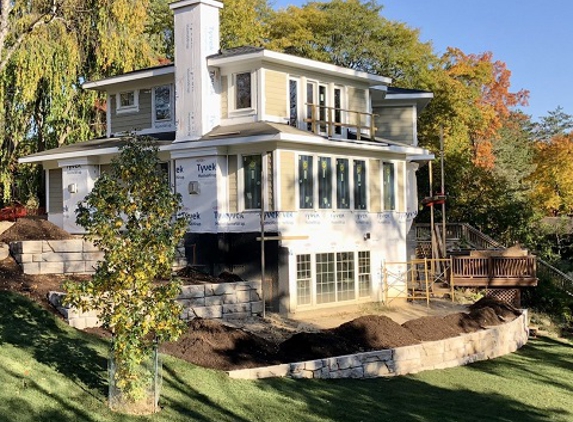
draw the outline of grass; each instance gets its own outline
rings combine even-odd
[[[417,421],[509,421],[532,422],[573,420],[573,404],[570,393],[573,389],[573,346],[550,338],[534,339],[517,353],[493,360],[453,369],[425,372],[412,376],[363,380],[308,380],[272,379],[257,381],[231,380],[222,372],[205,369],[165,356],[161,405],[164,410],[152,416],[129,417],[112,413],[106,408],[106,361],[108,346],[106,342],[70,328],[25,298],[6,292],[0,292],[0,421],[7,421],[237,421]]]

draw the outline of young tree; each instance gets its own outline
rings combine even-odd
[[[180,290],[179,281],[171,279],[171,270],[176,246],[186,230],[187,221],[185,216],[177,216],[181,211],[180,196],[171,192],[166,176],[161,170],[156,148],[150,139],[144,138],[127,139],[119,155],[112,163],[111,172],[98,179],[92,191],[79,206],[77,212],[77,223],[86,229],[86,238],[93,241],[104,253],[104,259],[90,280],[80,284],[69,282],[65,287],[68,292],[66,302],[85,310],[94,309],[100,311],[103,324],[113,333],[112,354],[116,367],[115,384],[121,392],[121,404],[128,407],[141,399],[143,378],[138,371],[139,366],[149,355],[154,346],[161,341],[176,339],[181,332],[180,307],[174,300]]]

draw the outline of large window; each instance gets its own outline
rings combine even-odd
[[[364,210],[367,208],[366,199],[366,174],[365,161],[361,160],[354,160],[353,172],[354,176],[354,208],[360,210]]]
[[[262,189],[261,179],[262,161],[260,155],[251,155],[247,156],[243,156],[244,203],[244,209],[260,209],[261,205],[261,187]]]
[[[334,121],[335,123],[334,132],[337,136],[342,134],[342,125],[341,127],[342,119],[342,92],[340,88],[334,88]]]
[[[313,123],[316,119],[315,110],[316,110],[314,106],[315,102],[315,88],[316,84],[311,82],[310,81],[307,85],[306,99],[307,107],[307,131],[314,131],[315,127]]]
[[[318,182],[319,208],[324,209],[328,209],[332,208],[332,176],[331,157],[319,157]]]
[[[299,208],[304,209],[312,209],[314,206],[314,187],[313,156],[301,155],[303,156],[299,156],[299,166],[298,170],[299,184]]]
[[[248,109],[252,107],[252,91],[251,74],[250,72],[235,74],[235,109]]]
[[[395,171],[393,163],[383,163],[382,174],[383,172],[383,202],[384,210],[390,211],[395,210]]]
[[[337,203],[337,209],[350,209],[350,197],[349,174],[349,159],[337,159],[336,175]]]
[[[171,85],[156,86],[153,91],[154,113],[154,117],[155,127],[166,125],[171,125],[173,116],[172,111],[173,107],[172,94],[172,89]]]
[[[343,251],[296,255],[297,305],[307,305],[351,301],[360,298],[366,299],[371,297],[371,264],[369,251]]]

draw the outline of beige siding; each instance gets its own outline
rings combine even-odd
[[[406,182],[405,167],[404,163],[400,162],[401,163],[396,163],[397,191],[397,207],[396,211],[401,212],[406,211],[405,196]]]
[[[228,158],[228,196],[229,212],[238,212],[238,176],[237,155],[229,155]]]
[[[55,169],[49,170],[49,185],[48,189],[49,197],[49,204],[48,213],[59,213],[63,212],[63,190],[62,173],[62,169]]]
[[[280,151],[280,187],[281,207],[281,211],[296,211],[295,190],[295,153],[288,151]]]
[[[375,124],[377,128],[376,132],[376,136],[391,140],[403,142],[411,144],[414,142],[414,109],[410,106],[404,106],[400,107],[380,107],[374,110],[375,118]]]
[[[367,112],[367,98],[365,89],[360,89],[348,87],[347,92],[348,97],[348,101],[347,110],[354,111]],[[355,125],[366,126],[370,123],[365,115],[360,115],[356,113],[350,113],[350,115],[348,116],[350,124]]]
[[[379,160],[370,159],[369,162],[369,187],[370,185],[369,193],[370,199],[369,197],[370,212],[382,212],[381,201],[381,192],[380,175],[380,171],[381,165]]]
[[[152,127],[152,110],[151,89],[144,89],[139,91],[139,112],[117,113],[116,110],[116,95],[110,95],[111,126],[111,133],[126,132],[130,132],[138,130],[148,129]]]
[[[265,114],[275,116],[281,116],[286,118],[288,117],[287,104],[287,75],[281,72],[266,70],[265,73]]]
[[[221,79],[221,117],[224,119],[228,118],[228,76],[222,76]]]

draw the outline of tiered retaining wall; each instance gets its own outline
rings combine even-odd
[[[254,379],[273,377],[312,378],[332,379],[337,378],[361,378],[384,377],[409,374],[426,370],[450,368],[497,357],[513,352],[526,344],[529,335],[527,311],[511,322],[484,330],[439,341],[427,342],[417,345],[302,362],[277,365],[266,367],[237,370],[228,372],[231,378]]]
[[[42,274],[82,274],[95,272],[97,262],[103,260],[103,253],[91,242],[80,239],[72,239],[68,240],[30,241],[18,241],[10,243],[10,251],[22,269],[24,273],[33,275]],[[187,265],[187,261],[185,257],[185,248],[181,247],[177,249],[174,269],[179,269]]]
[[[183,286],[182,291],[177,300],[183,307],[181,318],[186,321],[190,320],[196,317],[215,319],[244,318],[262,313],[260,281],[251,282],[243,282],[214,284],[192,285]],[[66,293],[60,292],[49,292],[49,302],[58,309],[67,320],[70,325],[79,329],[101,326],[97,311],[81,312],[75,308],[64,307],[61,302]]]

